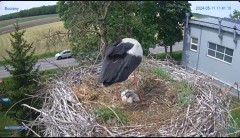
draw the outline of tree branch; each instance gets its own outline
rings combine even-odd
[[[92,30],[79,30],[79,34],[80,33],[86,32],[85,33],[87,32],[92,33],[96,33],[99,37],[100,35],[101,37],[100,32]]]
[[[109,2],[105,8],[105,10],[103,18],[105,20],[106,19],[109,7],[111,5],[112,1],[109,1]]]

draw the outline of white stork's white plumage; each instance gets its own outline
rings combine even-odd
[[[129,76],[138,66],[141,62],[142,61],[143,51],[141,45],[136,39],[130,38],[125,38],[123,39],[115,42],[107,48],[104,60],[102,64],[102,67],[100,75],[100,82],[106,87],[116,83],[119,83],[125,81]],[[135,72],[134,75],[134,83],[136,88]],[[117,99],[119,99],[119,95],[117,95]]]

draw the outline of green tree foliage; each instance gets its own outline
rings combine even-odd
[[[43,6],[35,8],[33,8],[26,10],[22,10],[19,12],[9,14],[0,16],[0,21],[5,20],[17,18],[24,17],[34,16],[41,15],[54,14],[58,13],[56,11],[56,5],[51,5],[53,6]]]
[[[240,11],[236,10],[234,10],[232,15],[230,12],[230,18],[234,20],[239,21],[240,19]]]
[[[71,44],[73,47],[73,56],[79,60],[77,61],[84,62],[85,62],[84,58],[88,56],[88,59],[93,59],[97,56],[96,53],[101,50],[101,54],[104,54],[105,49],[108,44],[107,39],[107,35],[106,37],[107,31],[106,27],[107,23],[106,18],[108,13],[108,9],[112,2],[110,1],[60,1],[56,4],[58,5],[57,10],[62,21],[64,21],[64,26],[69,30],[70,34],[70,40]],[[92,62],[86,61],[86,63],[90,63]],[[90,50],[92,51],[87,51]]]
[[[30,85],[35,83],[34,78],[36,78],[37,74],[39,69],[37,67],[36,69],[34,68],[37,61],[37,58],[33,57],[33,55],[35,51],[35,49],[31,51],[33,43],[27,43],[27,41],[23,38],[25,31],[26,30],[20,31],[20,29],[18,23],[17,23],[13,26],[15,26],[15,32],[10,34],[12,38],[10,41],[11,41],[12,49],[11,51],[7,50],[5,51],[8,53],[9,59],[8,59],[4,57],[5,62],[6,60],[7,65],[9,65],[12,67],[11,68],[5,65],[5,67],[9,72],[12,76],[14,81],[15,81],[15,89],[18,89],[22,87]]]
[[[132,37],[137,39],[142,45],[145,56],[148,52],[149,47],[150,47],[156,44],[157,42],[154,36],[157,32],[155,24],[149,24],[143,19],[145,18],[142,13],[143,8],[143,2],[135,1],[118,1],[120,2],[115,2],[109,9],[109,13],[107,19],[108,23],[107,30],[107,36],[110,42],[111,41],[115,41],[116,39],[120,39],[126,37]]]
[[[160,40],[165,47],[165,52],[167,52],[166,50],[167,46],[170,46],[170,54],[172,54],[172,45],[176,42],[180,42],[183,38],[183,32],[182,34],[183,28],[182,23],[186,13],[191,11],[190,6],[191,4],[186,1],[147,1],[143,3],[143,8],[142,13],[144,18],[143,18],[145,25],[153,24],[157,26],[156,28],[158,32],[157,36],[160,43]]]
[[[102,57],[106,48],[109,44],[118,39],[125,37],[132,37],[137,39],[145,46],[149,45],[150,40],[148,36],[154,37],[154,30],[152,30],[153,27],[148,25],[144,27],[142,24],[140,8],[142,2],[133,1],[129,1],[97,2],[92,1],[76,2],[72,2],[60,1],[56,4],[58,5],[57,10],[62,21],[64,21],[65,28],[69,30],[70,34],[70,39],[73,50],[73,54],[78,60],[82,62],[83,58],[91,56],[91,59],[95,58],[98,51],[102,51],[101,52]],[[144,51],[147,52],[148,48],[146,47]],[[154,43],[154,39],[152,39],[152,43]],[[92,51],[87,52],[88,49]],[[151,30],[152,32],[148,31]]]
[[[118,39],[125,37],[132,37],[137,39],[142,45],[145,56],[148,52],[148,48],[153,46],[161,40],[167,45],[171,46],[176,42],[182,40],[182,24],[186,12],[190,12],[190,4],[186,1],[116,1],[99,2],[91,1],[81,1],[76,2],[70,1],[59,1],[57,4],[57,11],[62,21],[64,21],[65,28],[69,30],[71,44],[73,47],[74,57],[84,57],[84,55],[89,55],[89,53],[96,57],[97,50],[101,50],[103,56],[106,48],[109,44]],[[85,52],[88,50],[92,50],[93,51]],[[158,33],[157,37],[154,36]]]
[[[35,119],[37,116],[37,114],[32,114],[32,111],[29,109],[21,106],[21,104],[27,104],[32,106],[34,105],[38,105],[34,107],[37,107],[41,104],[37,103],[33,103],[31,99],[26,100],[27,97],[26,94],[30,94],[30,95],[34,94],[37,87],[37,82],[34,80],[38,80],[38,77],[39,65],[36,69],[35,65],[37,61],[37,58],[33,56],[35,49],[32,50],[33,46],[32,48],[33,43],[27,43],[27,41],[23,38],[24,36],[25,30],[22,31],[21,32],[17,21],[17,23],[13,25],[15,26],[15,30],[12,34],[11,32],[10,34],[12,38],[10,39],[11,43],[12,49],[11,51],[6,50],[7,54],[8,52],[9,59],[8,59],[4,57],[5,60],[8,66],[4,66],[9,72],[12,76],[11,82],[7,84],[5,84],[10,86],[5,95],[4,93],[5,96],[10,98],[11,100],[11,104],[4,107],[4,110],[8,109],[11,106],[17,102],[19,102],[18,104],[14,105],[13,110],[15,111],[14,116],[19,123],[20,123],[19,119],[27,120],[29,121]]]

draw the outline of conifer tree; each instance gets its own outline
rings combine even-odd
[[[33,43],[27,43],[27,41],[23,38],[24,34],[26,31],[24,30],[20,31],[20,28],[17,21],[15,25],[14,23],[15,31],[12,33],[10,33],[11,37],[12,37],[10,41],[11,41],[12,50],[11,51],[7,50],[6,51],[8,54],[9,58],[8,60],[5,56],[4,58],[6,62],[10,67],[6,66],[5,67],[9,72],[12,76],[14,81],[15,86],[15,90],[16,89],[30,85],[35,84],[34,78],[35,79],[39,70],[39,65],[36,69],[35,67],[37,60],[37,58],[33,56],[35,49],[32,48]]]

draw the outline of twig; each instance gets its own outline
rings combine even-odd
[[[35,134],[36,136],[41,137],[41,136],[34,131],[23,123],[24,122],[21,122],[22,124]]]

